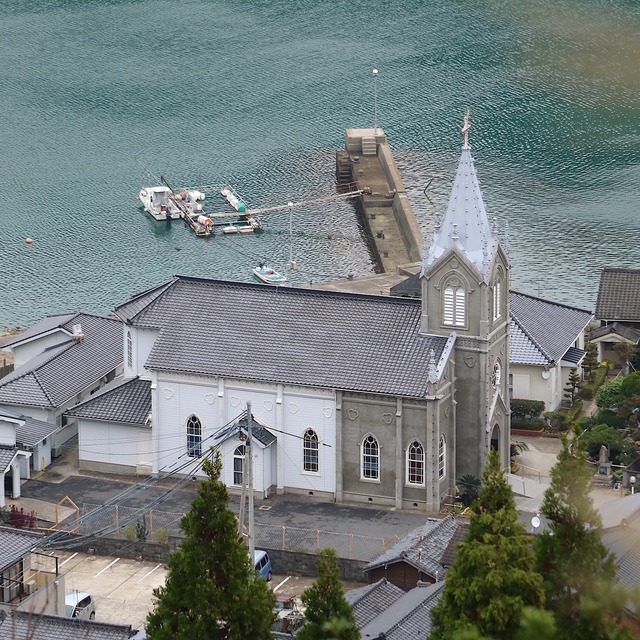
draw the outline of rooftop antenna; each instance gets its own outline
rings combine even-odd
[[[377,84],[378,70],[373,68],[374,93],[374,135],[378,135],[378,126],[377,105]]]

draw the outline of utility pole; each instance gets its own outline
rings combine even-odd
[[[252,424],[251,403],[247,401],[247,434],[246,449],[248,460],[248,493],[249,501],[248,505],[249,527],[248,533],[249,547],[249,552],[252,569],[255,561],[254,517],[254,493],[253,470],[252,437]]]

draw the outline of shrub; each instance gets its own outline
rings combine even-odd
[[[597,406],[602,409],[608,409],[616,405],[620,399],[620,389],[624,378],[618,377],[603,383],[596,393],[595,400]]]
[[[620,388],[620,395],[622,399],[625,399],[640,395],[640,372],[633,372],[621,379]]]
[[[129,541],[133,541],[136,540],[136,527],[133,525],[127,525],[122,528],[122,534],[125,539]]]
[[[613,427],[617,429],[622,429],[625,425],[623,420],[619,416],[612,412],[607,410],[603,410],[598,413],[596,420],[596,424],[604,424]]]
[[[163,544],[168,544],[171,533],[170,529],[164,528],[159,528],[153,532],[153,537],[154,541]]]
[[[17,528],[34,528],[36,524],[36,514],[34,511],[26,512],[22,506],[18,509],[15,505],[11,505],[9,516],[9,524]]]
[[[518,420],[537,420],[545,409],[545,403],[542,401],[519,399],[511,399],[511,409],[512,417]]]
[[[135,536],[138,541],[146,541],[148,537],[148,529],[146,523],[146,519],[143,515],[141,520],[138,520],[135,526]]]

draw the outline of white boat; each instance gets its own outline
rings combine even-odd
[[[236,212],[240,213],[244,213],[246,210],[246,205],[237,192],[229,185],[224,185],[220,190],[221,195],[224,196],[228,203]]]
[[[287,282],[287,277],[284,275],[267,266],[265,262],[261,261],[258,267],[254,268],[252,271],[255,276],[263,282],[269,284],[282,284]]]
[[[197,190],[183,190],[180,192],[175,192],[169,187],[164,185],[160,186],[143,188],[139,193],[139,198],[145,210],[155,219],[159,221],[182,218],[184,214],[193,214],[202,211],[202,204],[198,201],[205,200],[205,194]]]

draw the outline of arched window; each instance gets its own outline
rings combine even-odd
[[[379,446],[377,441],[372,435],[368,435],[362,442],[361,451],[362,466],[361,467],[361,474],[362,479],[379,480]]]
[[[187,450],[189,457],[200,457],[202,453],[202,428],[201,423],[197,416],[191,414],[187,421]]]
[[[303,467],[306,472],[319,472],[319,445],[317,433],[312,429],[308,429],[304,434],[303,443],[303,452],[304,462]]]
[[[233,463],[233,484],[240,486],[243,484],[244,474],[244,463],[245,459],[246,451],[245,445],[241,445],[236,448],[234,452]]]
[[[133,341],[130,329],[127,333],[127,366],[132,369],[133,366]]]
[[[496,279],[493,286],[493,320],[498,320],[501,316],[502,287],[502,271],[499,267],[497,274]]]
[[[439,442],[438,457],[438,478],[440,479],[446,476],[446,440],[444,435],[441,435]]]
[[[444,325],[455,326],[466,326],[466,293],[463,285],[457,278],[452,280],[445,286],[443,298],[443,321]]]
[[[420,442],[416,441],[412,441],[407,450],[407,484],[421,485],[424,486],[424,480],[425,476],[424,471],[424,449]]]

